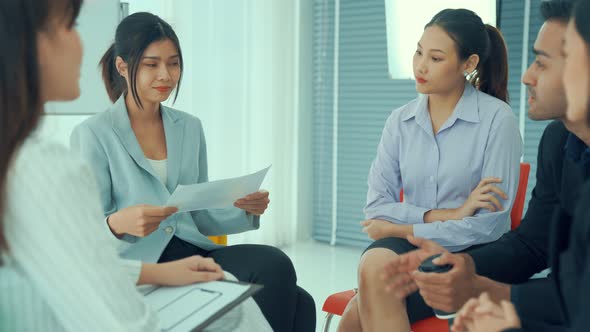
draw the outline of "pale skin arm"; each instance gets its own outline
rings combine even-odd
[[[429,223],[437,221],[460,220],[466,217],[474,215],[478,209],[487,209],[493,212],[502,210],[503,208],[500,202],[493,194],[495,194],[507,200],[507,195],[493,184],[496,183],[501,183],[501,179],[497,178],[484,178],[472,192],[466,201],[461,207],[454,209],[436,209],[426,212],[424,216],[424,222]],[[395,224],[386,220],[378,219],[370,219],[360,222],[363,227],[362,231],[368,234],[371,239],[376,240],[383,238],[392,237],[406,238],[408,236],[413,236],[413,225]]]
[[[192,256],[182,259],[165,263],[154,264],[146,263],[142,264],[140,275],[137,285],[179,286],[208,281],[219,280],[223,278],[223,272],[220,266],[214,262],[213,258],[206,258],[199,256]]]
[[[497,302],[506,301],[510,301],[511,297],[511,286],[507,284],[501,283],[485,277],[477,275],[476,280],[475,288],[478,290],[478,294],[485,292],[489,294],[493,301]]]
[[[376,240],[383,238],[392,237],[396,237],[405,238],[408,236],[413,235],[413,225],[406,225],[394,224],[388,221],[379,219],[370,219],[360,222],[363,227],[362,231],[368,234],[371,239]]]
[[[507,195],[500,189],[493,185],[495,183],[502,183],[501,179],[490,177],[482,179],[476,188],[472,192],[466,201],[461,207],[453,209],[436,209],[426,212],[424,216],[424,222],[429,223],[437,221],[460,220],[466,217],[473,216],[478,209],[487,209],[493,212],[500,211],[504,208],[500,202],[493,194],[496,194],[504,199],[508,199]]]
[[[155,231],[159,226],[161,222],[178,211],[177,207],[167,207],[146,205],[142,204],[128,207],[120,210],[112,214],[108,217],[107,222],[111,231],[116,237],[121,238],[125,233],[139,237],[144,237]]]
[[[259,216],[263,214],[268,207],[270,201],[269,196],[269,192],[265,190],[260,190],[260,191],[250,194],[234,202],[234,206],[243,210],[252,215]]]
[[[111,231],[117,238],[121,238],[125,233],[139,237],[144,237],[157,230],[161,222],[179,210],[176,207],[156,206],[141,204],[122,209],[114,213],[107,218],[107,222]],[[269,197],[269,192],[264,190],[247,195],[234,203],[235,207],[245,210],[249,214],[259,216],[263,214],[267,208],[270,202]]]

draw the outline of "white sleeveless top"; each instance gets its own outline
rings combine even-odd
[[[154,160],[147,158],[146,159],[148,160],[155,172],[158,176],[159,179],[165,186],[167,182],[167,159],[161,160]]]

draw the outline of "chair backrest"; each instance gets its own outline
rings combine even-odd
[[[520,174],[518,187],[515,199],[512,208],[510,216],[511,218],[511,229],[514,229],[519,226],[521,221],[524,209],[525,200],[526,196],[526,189],[527,189],[530,171],[530,164],[526,163],[520,163]]]
[[[524,205],[526,196],[526,190],[528,185],[528,181],[530,172],[530,164],[526,163],[520,163],[520,171],[519,182],[515,199],[512,208],[510,216],[511,220],[511,229],[514,229],[520,225],[521,220],[524,209]],[[400,192],[400,202],[403,202],[403,188]]]
[[[220,235],[218,236],[209,236],[209,239],[213,242],[219,245],[227,245],[228,241],[227,240],[227,235]]]

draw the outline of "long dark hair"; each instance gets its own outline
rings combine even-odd
[[[507,49],[501,32],[493,26],[483,23],[480,17],[472,11],[465,9],[445,9],[435,15],[432,19],[425,27],[437,26],[443,29],[454,41],[457,48],[460,60],[465,61],[473,54],[477,54],[480,59],[476,71],[469,80],[481,91],[484,92],[508,103],[508,92],[507,88],[508,78],[508,70]]]
[[[159,17],[153,14],[145,12],[141,12],[130,15],[121,21],[116,30],[115,41],[106,52],[101,59],[99,64],[102,68],[102,75],[109,98],[114,102],[123,94],[127,92],[127,84],[125,80],[118,72],[116,66],[116,59],[118,55],[128,64],[131,93],[138,106],[142,108],[143,106],[138,96],[136,84],[136,78],[139,65],[142,55],[151,43],[167,39],[171,40],[178,50],[179,60],[181,75],[176,88],[175,99],[177,98],[182,77],[183,61],[180,45],[177,35],[169,24]]]
[[[42,113],[43,103],[41,92],[40,75],[37,54],[37,32],[50,30],[55,20],[65,20],[69,27],[73,26],[80,9],[82,0],[1,0],[0,5],[0,39],[4,45],[3,50],[0,54],[0,249],[8,249],[3,230],[7,177],[11,162],[17,150],[30,133],[36,128]]]
[[[585,42],[586,53],[590,55],[590,52],[590,0],[578,0],[574,8],[572,17],[574,20],[574,24],[577,31]],[[587,118],[588,124],[590,127],[590,94],[588,97]],[[590,56],[589,56],[587,60],[590,66]],[[590,72],[588,72],[589,77],[588,82],[590,82]]]

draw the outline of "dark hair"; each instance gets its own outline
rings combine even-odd
[[[507,49],[502,35],[499,30],[490,25],[484,24],[479,16],[472,11],[465,9],[445,9],[435,15],[425,28],[436,26],[441,28],[454,40],[457,47],[459,58],[463,61],[467,60],[472,54],[477,54],[480,59],[475,72],[470,79],[470,82],[480,90],[506,102],[508,101],[508,92],[507,88],[508,78],[508,70]]]
[[[581,37],[585,42],[586,53],[590,54],[590,0],[578,0],[573,10],[572,17],[575,27],[577,31]],[[590,127],[590,95],[588,96],[587,117],[588,124]],[[587,60],[590,66],[590,55]],[[590,71],[586,74],[589,75],[589,83],[590,81]]]
[[[102,75],[109,97],[114,103],[122,94],[127,92],[127,84],[125,80],[118,72],[116,66],[116,59],[119,55],[128,65],[130,86],[132,95],[138,106],[142,108],[143,106],[138,96],[136,84],[136,78],[139,65],[143,54],[150,44],[154,42],[168,39],[172,41],[176,47],[178,51],[181,74],[176,90],[175,99],[177,98],[180,86],[182,76],[183,62],[182,54],[178,37],[170,25],[159,17],[153,14],[145,12],[141,12],[130,15],[121,21],[116,30],[115,41],[102,57],[99,64],[102,68]]]
[[[565,0],[549,0],[541,2],[540,10],[544,21],[548,21],[552,20],[560,22],[565,24],[569,21],[572,9],[572,2]]]
[[[586,47],[590,48],[590,0],[578,0],[575,7],[573,11],[572,17],[574,20],[575,28],[582,38],[586,43]]]
[[[37,54],[37,34],[41,31],[50,31],[57,20],[67,20],[67,25],[72,28],[80,9],[82,0],[1,0],[0,5],[0,38],[4,45],[4,51],[0,52],[0,249],[8,249],[3,231],[7,178],[13,157],[20,146],[36,127],[42,114],[43,102],[41,94],[40,72]]]

